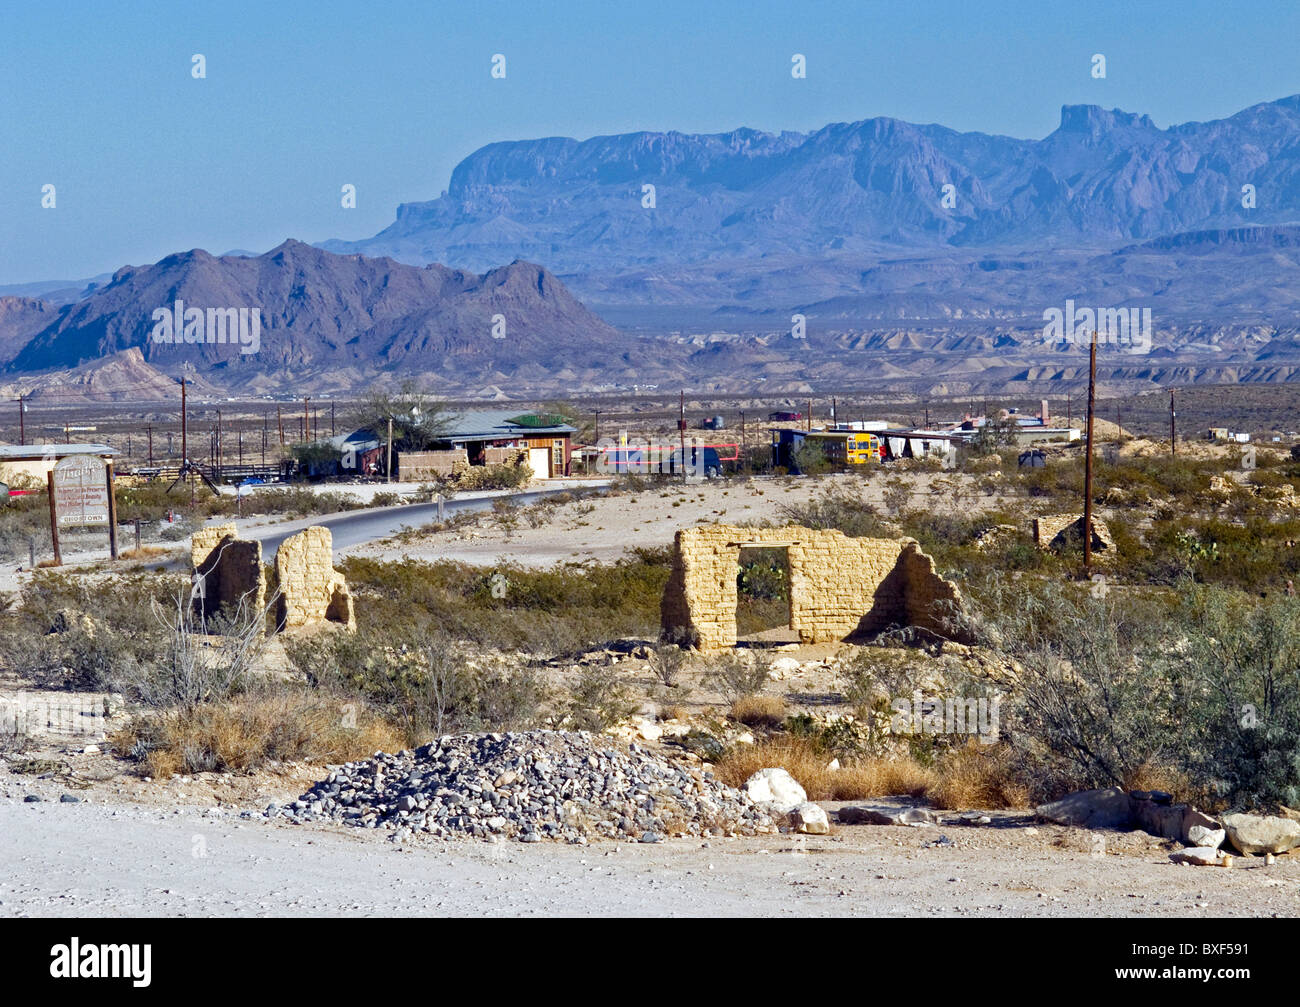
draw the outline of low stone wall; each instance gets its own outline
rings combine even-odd
[[[661,605],[661,626],[665,638],[693,644],[702,650],[726,649],[736,644],[737,573],[743,547],[784,547],[788,558],[791,625],[804,643],[816,643],[876,633],[892,626],[914,626],[952,638],[945,619],[962,603],[956,586],[935,574],[932,560],[911,540],[851,538],[838,531],[789,526],[782,528],[746,528],[717,524],[683,529],[676,534],[672,571]]]
[[[398,459],[399,481],[420,483],[432,481],[461,473],[470,467],[467,451],[463,449],[456,450],[413,452],[401,452]]]

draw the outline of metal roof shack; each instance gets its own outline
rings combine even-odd
[[[475,410],[450,414],[434,445],[436,449],[466,451],[470,465],[487,465],[487,449],[491,447],[513,447],[527,450],[535,478],[543,479],[570,475],[571,461],[571,437],[578,429],[569,424],[566,417],[558,414],[521,413],[503,410]]]

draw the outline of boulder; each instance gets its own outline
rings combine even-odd
[[[782,813],[789,813],[797,807],[807,802],[806,792],[790,774],[782,768],[765,768],[758,771],[749,778],[742,788],[749,798],[756,803],[767,806]]]
[[[1187,831],[1187,841],[1197,848],[1206,848],[1219,849],[1226,837],[1226,829],[1212,829],[1199,825],[1193,825]]]
[[[798,832],[807,834],[822,835],[829,833],[829,820],[825,811],[817,804],[810,802],[804,802],[790,812],[790,823]]]
[[[1091,828],[1116,828],[1130,823],[1133,813],[1129,797],[1119,786],[1105,789],[1076,792],[1058,800],[1036,807],[1036,813],[1040,818],[1058,824]]]
[[[893,808],[875,808],[859,806],[842,808],[837,813],[838,820],[844,824],[862,824],[908,826],[933,825],[940,824],[938,816],[926,809],[920,808],[897,809]]]
[[[1173,863],[1184,863],[1199,866],[1219,866],[1224,855],[1217,848],[1205,846],[1188,848],[1168,855]]]
[[[1300,846],[1300,822],[1277,816],[1264,816],[1245,814],[1224,815],[1222,820],[1228,839],[1237,850],[1244,854],[1269,853],[1283,853]]]
[[[1137,827],[1152,835],[1170,839],[1182,839],[1184,835],[1184,820],[1187,809],[1185,805],[1172,805],[1162,804],[1150,799],[1132,800],[1133,795],[1130,794],[1132,817]]]

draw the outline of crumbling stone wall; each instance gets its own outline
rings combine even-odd
[[[281,630],[315,625],[326,622],[338,623],[350,630],[356,629],[353,600],[344,577],[332,567],[332,536],[328,528],[313,526],[283,541],[277,550],[275,563],[279,592],[276,625]]]
[[[1083,524],[1083,515],[1077,514],[1044,516],[1034,519],[1034,543],[1041,548],[1058,548],[1071,538],[1077,542],[1082,542]],[[1097,551],[1114,551],[1114,543],[1106,523],[1094,515],[1092,521],[1092,550]]]
[[[277,551],[275,560],[279,591],[276,603],[276,630],[334,622],[354,631],[355,627],[354,603],[343,576],[332,568],[332,534],[324,527],[312,527],[285,540]],[[247,598],[248,612],[262,612],[266,605],[266,581],[260,541],[238,539],[234,523],[201,529],[192,536],[191,551],[194,577],[203,579],[202,591],[196,592],[195,612],[206,618],[216,614],[224,603],[236,604]]]
[[[724,649],[736,645],[737,575],[742,547],[785,547],[788,559],[791,625],[804,643],[831,641],[877,632],[894,625],[911,625],[951,637],[944,621],[961,602],[957,586],[935,574],[932,560],[911,540],[851,538],[835,530],[815,530],[796,526],[757,529],[718,524],[684,528],[677,533],[671,574],[661,605],[661,624],[665,638],[694,644],[702,650]]]
[[[245,606],[245,613],[254,617],[263,612],[266,604],[266,586],[260,541],[238,540],[235,524],[229,523],[198,530],[192,537],[191,550],[193,573],[197,587],[193,599],[194,614],[206,621],[219,613],[224,604],[238,609],[241,604]]]

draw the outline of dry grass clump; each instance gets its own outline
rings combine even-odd
[[[256,770],[270,761],[337,763],[363,758],[379,750],[395,751],[404,747],[401,733],[357,702],[303,693],[245,695],[217,704],[202,704],[190,709],[138,715],[110,739],[118,754],[138,760],[141,774],[164,779],[174,774],[219,771],[242,772]]]
[[[730,718],[749,727],[777,728],[781,726],[786,716],[786,704],[782,697],[752,695],[735,699],[730,708]]]
[[[827,768],[831,757],[810,739],[796,736],[783,736],[729,749],[715,764],[715,773],[724,783],[739,787],[756,771],[769,767],[784,767],[803,787],[812,801],[844,801],[903,795],[928,798],[936,807],[947,809],[980,809],[1021,808],[1029,805],[1029,789],[1018,779],[1014,754],[1008,745],[984,746],[975,741],[942,755],[932,766],[923,765],[910,756],[893,757],[873,756],[851,757],[837,770]]]
[[[715,775],[725,783],[738,787],[761,768],[781,767],[791,774],[806,791],[810,800],[851,800],[888,795],[923,796],[934,781],[933,773],[909,758],[891,759],[872,757],[855,760],[835,770],[826,768],[832,759],[807,739],[798,737],[779,737],[748,745],[733,746],[715,765]]]
[[[934,806],[944,809],[980,809],[1023,808],[1030,804],[1030,791],[1017,776],[1019,768],[1011,748],[1006,744],[986,745],[973,740],[947,753],[935,765],[935,780],[926,795]]]

